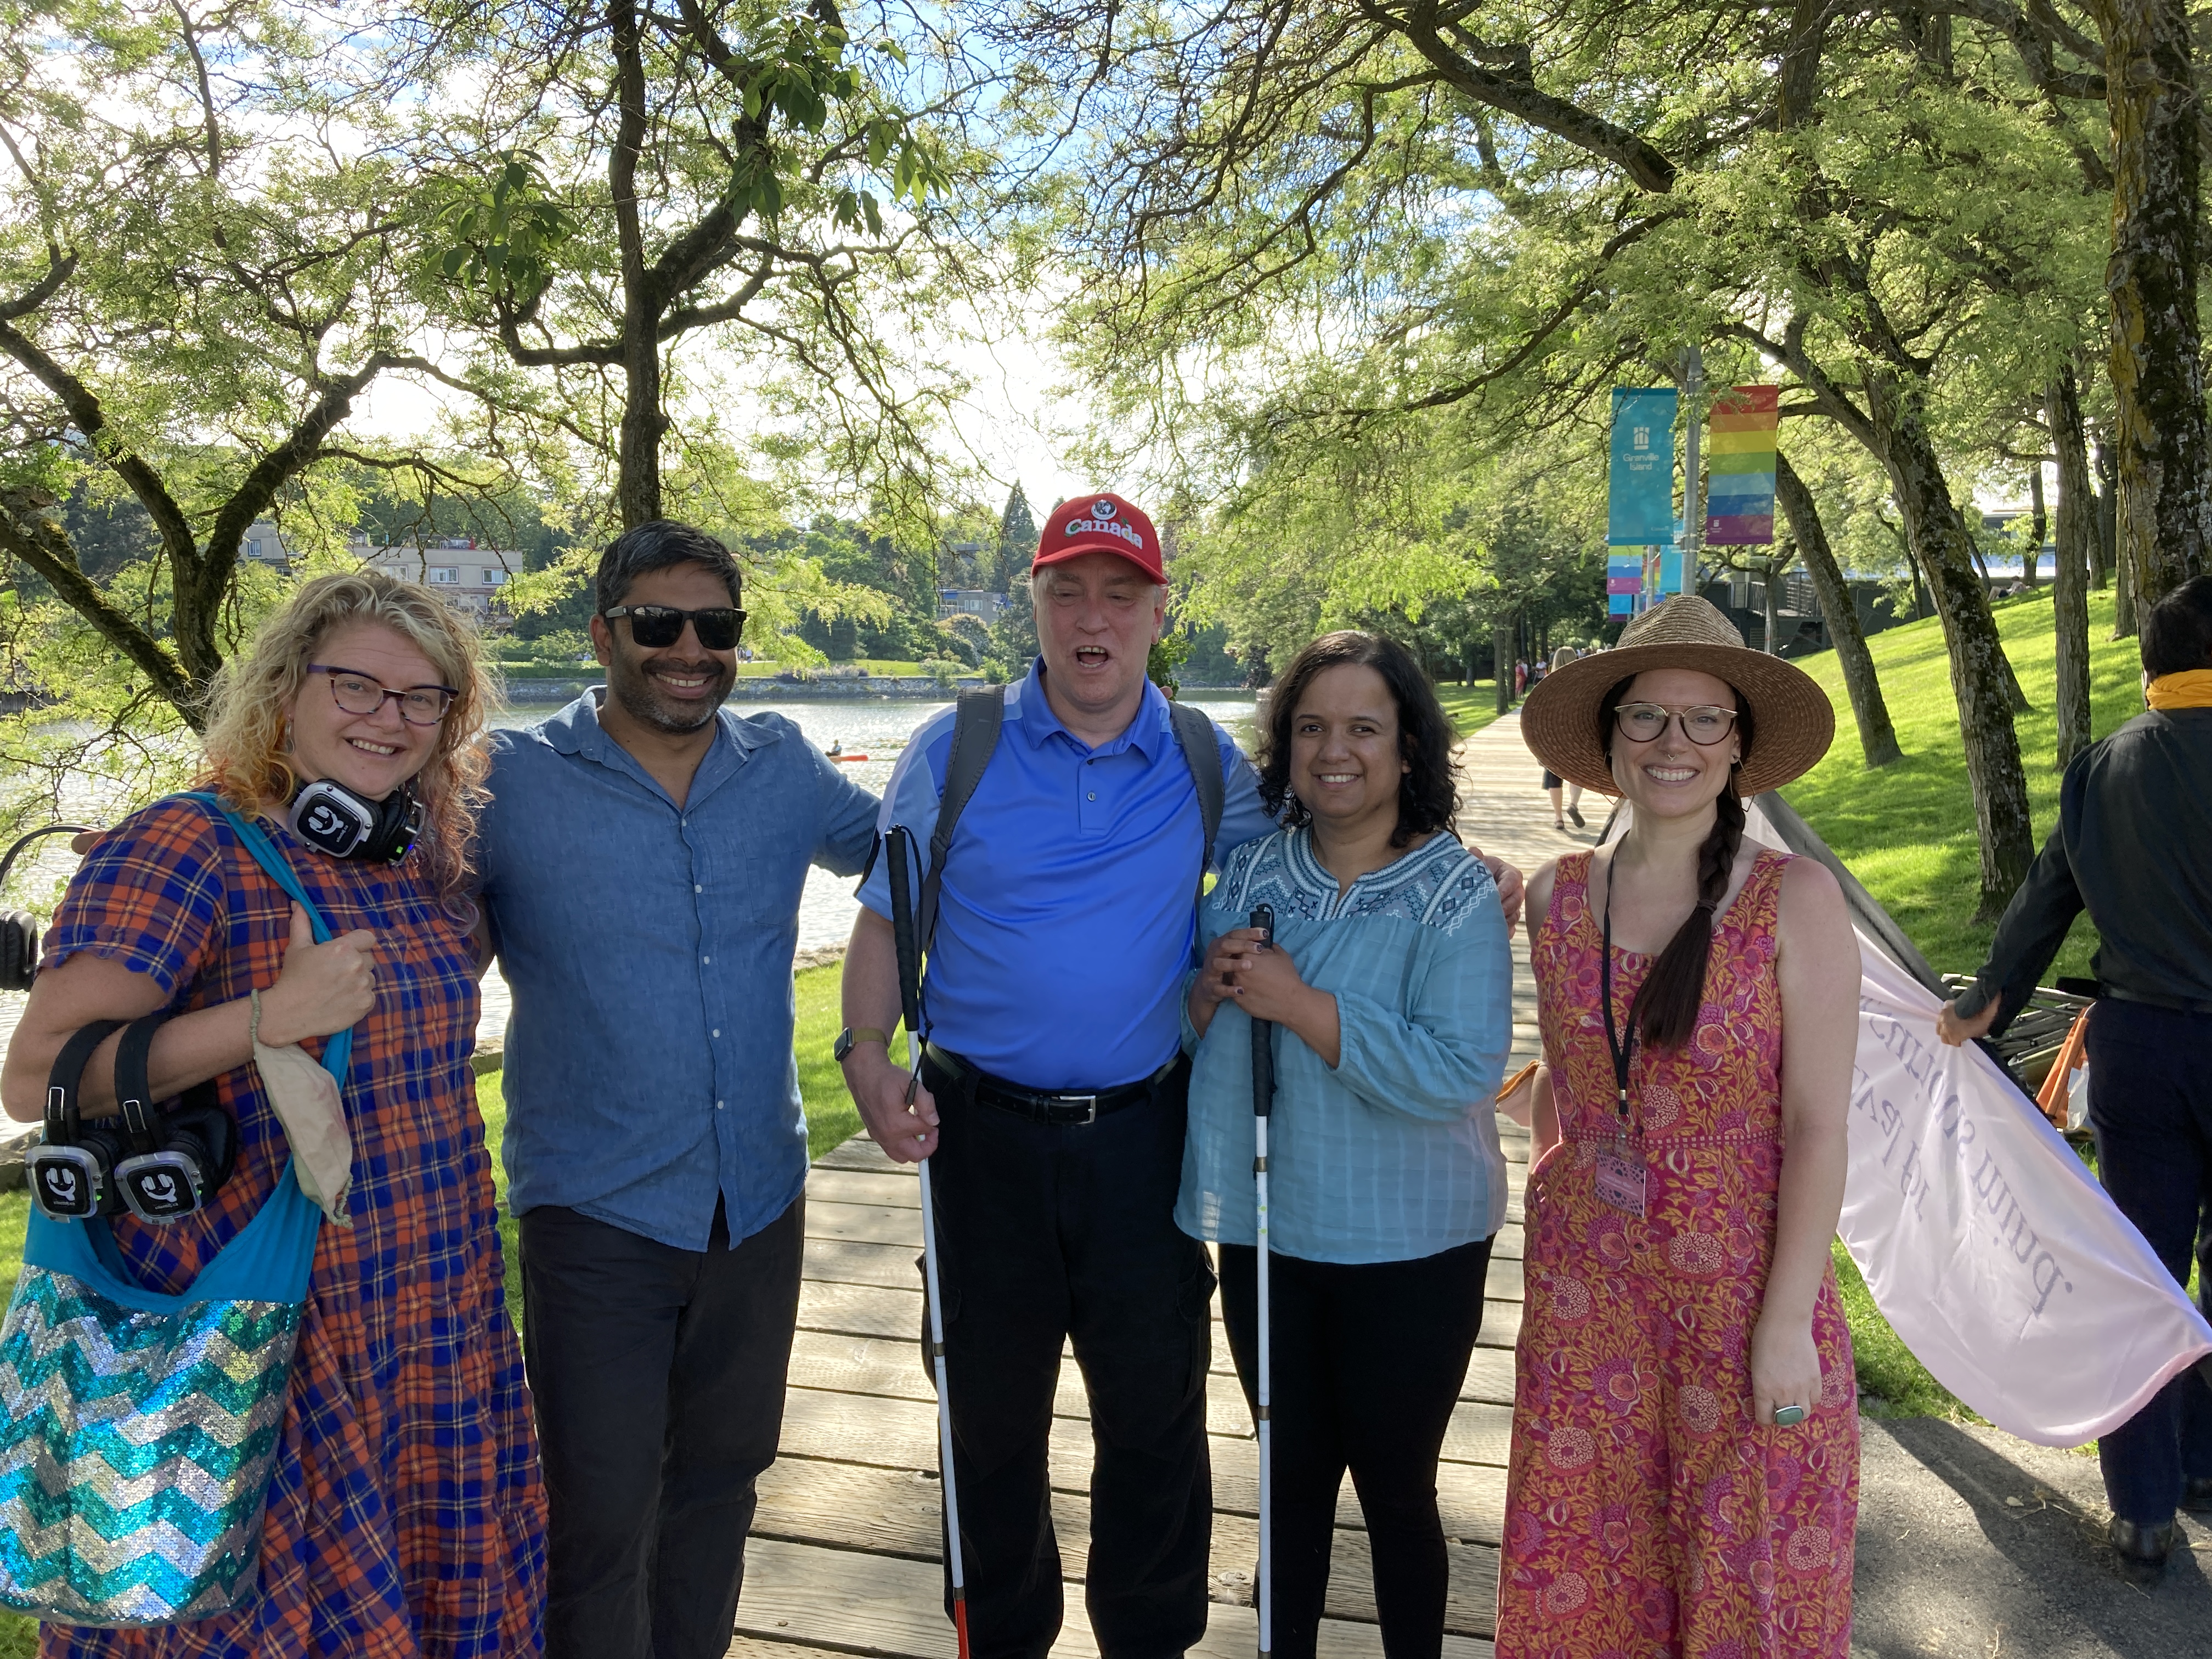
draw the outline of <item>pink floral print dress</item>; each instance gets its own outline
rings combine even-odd
[[[1784,854],[1761,850],[1741,892],[1716,922],[1703,1006],[1692,1039],[1679,1051],[1635,1050],[1631,1080],[1648,1174],[1643,1218],[1600,1200],[1596,1156],[1615,1141],[1616,1086],[1600,1008],[1601,935],[1586,899],[1589,854],[1561,860],[1534,945],[1540,1028],[1563,1137],[1531,1172],[1527,1194],[1527,1305],[1521,1336],[1496,1642],[1498,1659],[1803,1659],[1849,1654],[1859,1435],[1851,1347],[1832,1273],[1820,1292],[1813,1326],[1824,1385],[1802,1425],[1766,1428],[1755,1424],[1748,1358],[1773,1248],[1781,1158],[1781,1002],[1774,962]],[[1618,1030],[1652,958],[1615,949],[1612,984]]]

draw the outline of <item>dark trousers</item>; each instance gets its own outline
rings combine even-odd
[[[804,1198],[732,1251],[720,1206],[704,1253],[673,1248],[561,1207],[537,1207],[520,1217],[526,1370],[535,1403],[550,1513],[546,1651],[550,1659],[722,1659],[732,1639],[758,1476],[775,1458],[800,1286]]]
[[[1449,1581],[1448,1555],[1437,1505],[1436,1473],[1441,1447],[1479,1334],[1492,1240],[1481,1240],[1414,1261],[1356,1265],[1318,1263],[1270,1253],[1270,1368],[1273,1654],[1279,1659],[1309,1659],[1314,1655],[1328,1583],[1338,1495],[1348,1468],[1365,1519],[1383,1648],[1389,1659],[1437,1659],[1443,1644]],[[1227,1243],[1219,1248],[1224,1322],[1238,1375],[1256,1412],[1257,1345],[1256,1249]]]
[[[2200,1263],[2199,1306],[2212,1316],[2212,1233],[2203,1213],[2212,1190],[2212,1018],[2107,998],[2099,1001],[2089,1020],[2090,1113],[2104,1187],[2178,1282],[2186,1284],[2192,1253]],[[2117,1517],[2142,1524],[2160,1525],[2172,1518],[2186,1479],[2212,1478],[2212,1391],[2193,1367],[2172,1379],[2141,1413],[2100,1440],[2100,1455],[2109,1502]]]
[[[1179,1066],[1147,1101],[1082,1126],[1046,1126],[973,1101],[960,1082],[932,1062],[924,1075],[941,1111],[941,1144],[928,1163],[934,1187],[969,1627],[975,1659],[1043,1659],[1061,1626],[1063,1569],[1050,1513],[1047,1459],[1063,1340],[1070,1341],[1088,1394],[1094,1452],[1085,1604],[1104,1659],[1169,1659],[1198,1642],[1206,1629],[1212,1499],[1205,1418],[1212,1276],[1204,1249],[1172,1223],[1185,1133],[1188,1067]]]

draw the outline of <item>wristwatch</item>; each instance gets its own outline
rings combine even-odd
[[[859,1043],[866,1042],[881,1044],[888,1051],[890,1039],[884,1031],[872,1028],[847,1028],[842,1030],[833,1045],[833,1058],[840,1064],[843,1063]]]

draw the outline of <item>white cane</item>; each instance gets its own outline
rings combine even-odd
[[[947,1557],[958,1659],[970,1659],[941,1298],[939,1275],[933,1186],[928,1159],[919,1164],[924,1242],[923,1260],[930,1354],[935,1387]],[[902,1013],[908,1034],[911,1071],[905,1099],[911,1108],[918,1090],[923,1049],[920,1003],[921,961],[909,884],[909,865],[915,838],[904,826],[892,826],[885,843]]]
[[[1253,1018],[1251,1046],[1255,1153],[1254,1164],[1256,1247],[1257,1356],[1255,1399],[1259,1476],[1258,1647],[1259,1659],[1269,1659],[1272,1644],[1272,1522],[1269,1269],[1269,1224],[1267,1132],[1274,1091],[1272,1023]],[[1251,910],[1249,926],[1262,934],[1262,949],[1273,937],[1273,908],[1263,904]]]

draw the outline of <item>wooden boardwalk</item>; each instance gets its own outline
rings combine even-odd
[[[919,1187],[911,1168],[892,1165],[863,1139],[825,1154],[808,1180],[805,1275],[779,1462],[763,1477],[732,1653],[742,1659],[806,1659],[826,1651],[906,1659],[951,1659],[955,1643],[942,1613],[934,1395],[920,1359]],[[1504,1124],[1514,1199],[1492,1255],[1482,1334],[1445,1443],[1437,1486],[1453,1569],[1446,1659],[1489,1659],[1522,1288],[1520,1182],[1528,1156],[1526,1133]],[[1256,1442],[1218,1328],[1208,1397],[1215,1498],[1212,1619],[1197,1655],[1239,1659],[1257,1646],[1251,1581],[1256,1554]],[[1537,771],[1510,715],[1467,744],[1465,836],[1528,870],[1579,840],[1553,835]],[[1068,1577],[1066,1626],[1055,1655],[1096,1655],[1079,1583],[1086,1553],[1090,1435],[1081,1381],[1071,1360],[1062,1368],[1051,1451],[1054,1519]],[[1348,1481],[1340,1503],[1322,1654],[1341,1659],[1381,1655],[1364,1534]],[[1515,1066],[1535,1053],[1534,1012],[1523,952],[1516,951]]]

